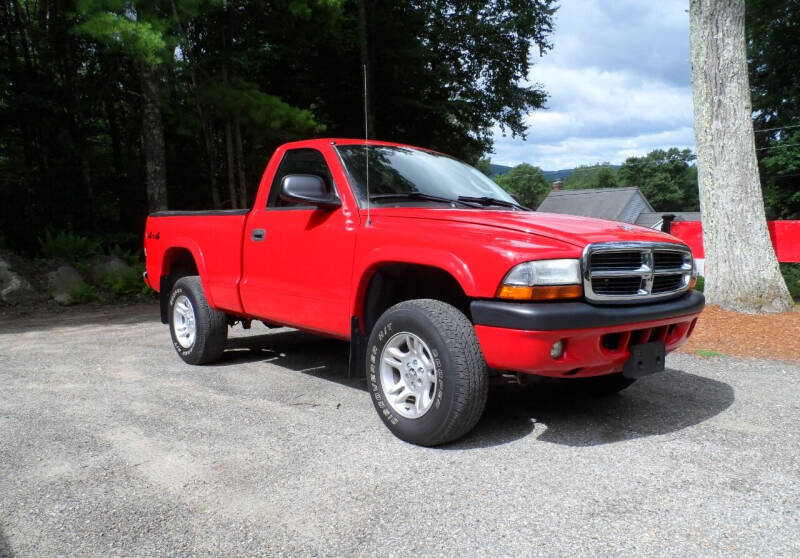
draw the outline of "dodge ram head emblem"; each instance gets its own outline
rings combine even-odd
[[[619,225],[620,228],[626,231],[632,231],[635,229],[631,226],[626,224],[623,224]]]

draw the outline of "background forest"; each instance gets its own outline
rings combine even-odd
[[[0,246],[31,256],[54,244],[62,231],[94,239],[91,250],[107,250],[114,245],[137,251],[145,216],[151,210],[247,207],[271,150],[284,141],[317,136],[363,136],[362,63],[369,67],[371,137],[414,143],[450,153],[489,172],[493,125],[515,135],[525,133],[524,114],[546,106],[546,91],[525,82],[531,63],[548,49],[555,5],[553,0],[434,1],[344,0],[6,0],[0,9]],[[768,218],[800,218],[800,19],[800,1],[748,1],[748,43],[757,145]],[[630,160],[618,167],[605,164],[582,167],[569,174],[565,187],[640,186],[657,210],[697,210],[696,171],[692,152],[666,148]],[[534,208],[550,188],[540,169],[523,163],[495,180]]]

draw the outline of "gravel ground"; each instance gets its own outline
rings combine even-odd
[[[485,416],[471,436],[441,449],[424,449],[398,441],[383,427],[360,383],[346,379],[346,345],[291,331],[239,330],[222,364],[192,368],[178,359],[152,305],[62,315],[54,320],[12,318],[0,322],[0,555],[5,556],[499,556],[800,556],[800,365],[762,360],[672,354],[665,373],[647,378],[614,399],[590,400],[561,384],[493,387]]]

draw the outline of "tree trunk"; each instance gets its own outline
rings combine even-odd
[[[225,122],[225,135],[227,174],[231,209],[237,208],[239,203],[236,187],[234,167],[235,168],[234,154],[231,119],[230,117],[226,117]]]
[[[145,178],[148,201],[148,210],[152,212],[167,209],[168,203],[166,180],[165,146],[163,123],[161,116],[159,104],[159,86],[154,72],[145,62],[137,64],[142,93],[142,134],[145,163]]]
[[[209,177],[212,198],[212,202],[214,209],[221,209],[222,206],[219,193],[216,174],[217,170],[217,159],[216,138],[211,124],[201,110],[201,120],[203,124],[203,128],[204,140],[206,148]]]
[[[744,0],[690,0],[690,33],[694,119],[698,166],[698,176],[706,265],[705,292],[709,304],[749,313],[786,311],[793,307],[792,301],[781,274],[768,232],[755,152],[750,93],[746,62]]]
[[[192,87],[194,91],[195,106],[201,123],[204,139],[204,145],[206,150],[210,189],[214,209],[221,209],[221,202],[216,179],[217,164],[215,139],[213,132],[213,126],[206,114],[197,96],[198,86],[197,73],[195,69],[195,53],[189,35],[181,23],[175,0],[172,0],[171,4],[173,16],[181,31],[183,42],[182,47],[189,70]]]
[[[236,154],[236,168],[239,196],[240,194],[240,205],[243,209],[248,207],[248,197],[246,181],[246,177],[240,121],[237,116],[234,120],[235,156]]]

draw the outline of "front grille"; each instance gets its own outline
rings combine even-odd
[[[641,252],[600,252],[592,254],[590,265],[594,269],[614,269],[637,268],[641,266],[642,262],[642,256]]]
[[[683,275],[678,274],[676,275],[671,275],[655,276],[653,280],[652,293],[661,293],[673,291],[679,289],[683,286]]]
[[[673,269],[680,269],[684,262],[684,256],[682,253],[673,251],[654,251],[654,270]]]
[[[691,252],[685,246],[665,243],[630,242],[628,243],[607,243],[588,245],[584,252],[583,261],[585,295],[588,301],[610,303],[638,302],[680,294],[688,288],[693,269]]]
[[[639,277],[622,277],[618,278],[592,278],[592,288],[594,293],[610,295],[634,295],[638,293],[642,287],[642,279]]]

